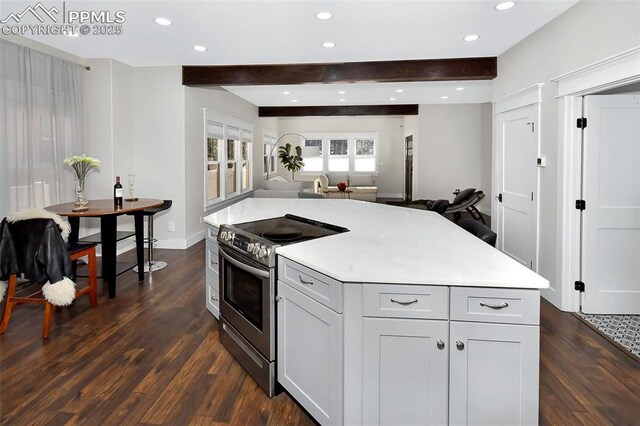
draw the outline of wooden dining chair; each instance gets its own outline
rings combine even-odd
[[[53,313],[55,306],[44,298],[41,289],[35,292],[26,296],[16,297],[17,278],[17,274],[13,273],[9,275],[4,309],[0,323],[0,334],[2,334],[7,330],[12,312],[15,307],[22,304],[43,304],[45,308],[42,334],[43,339],[49,336]],[[86,256],[88,259],[88,287],[75,291],[75,297],[88,294],[91,307],[96,307],[98,302],[97,293],[96,243],[67,243],[66,247],[71,261],[75,262],[79,259]]]

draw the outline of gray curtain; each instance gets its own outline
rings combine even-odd
[[[0,218],[11,212],[70,201],[74,199],[74,175],[70,167],[64,165],[63,160],[70,155],[82,153],[85,146],[84,106],[83,97],[84,75],[87,71],[80,65],[65,61],[4,40],[0,41]]]

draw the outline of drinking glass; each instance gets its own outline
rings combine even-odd
[[[129,195],[129,199],[132,200],[136,200],[134,193],[135,175],[136,174],[128,174],[128,179]]]

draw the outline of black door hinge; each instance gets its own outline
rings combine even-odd
[[[585,283],[581,281],[575,281],[575,290],[581,292],[585,292]]]
[[[586,201],[584,200],[576,200],[576,209],[577,209],[582,211],[586,209]]]
[[[577,119],[577,128],[578,128],[582,129],[587,127],[587,118],[583,117]]]
[[[501,202],[502,202],[502,193],[499,193],[498,196],[498,201]]]

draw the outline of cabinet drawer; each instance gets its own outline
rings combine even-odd
[[[279,257],[278,274],[278,279],[315,300],[337,312],[342,314],[342,283],[316,271],[294,262],[285,258]]]
[[[376,317],[415,318],[438,319],[448,319],[448,312],[449,308],[448,297],[449,288],[444,286],[400,285],[364,284],[364,316]]]
[[[505,289],[460,287],[451,287],[451,320],[483,322],[539,325],[540,303],[540,294],[538,290],[527,290]]]
[[[213,276],[217,279],[219,272],[218,243],[208,240],[206,242],[206,271],[208,276]]]
[[[217,318],[219,318],[219,287],[217,279],[212,278],[214,277],[206,276],[206,306],[209,311]]]
[[[206,235],[206,239],[209,241],[217,242],[218,228],[210,225],[208,226],[207,225]]]

